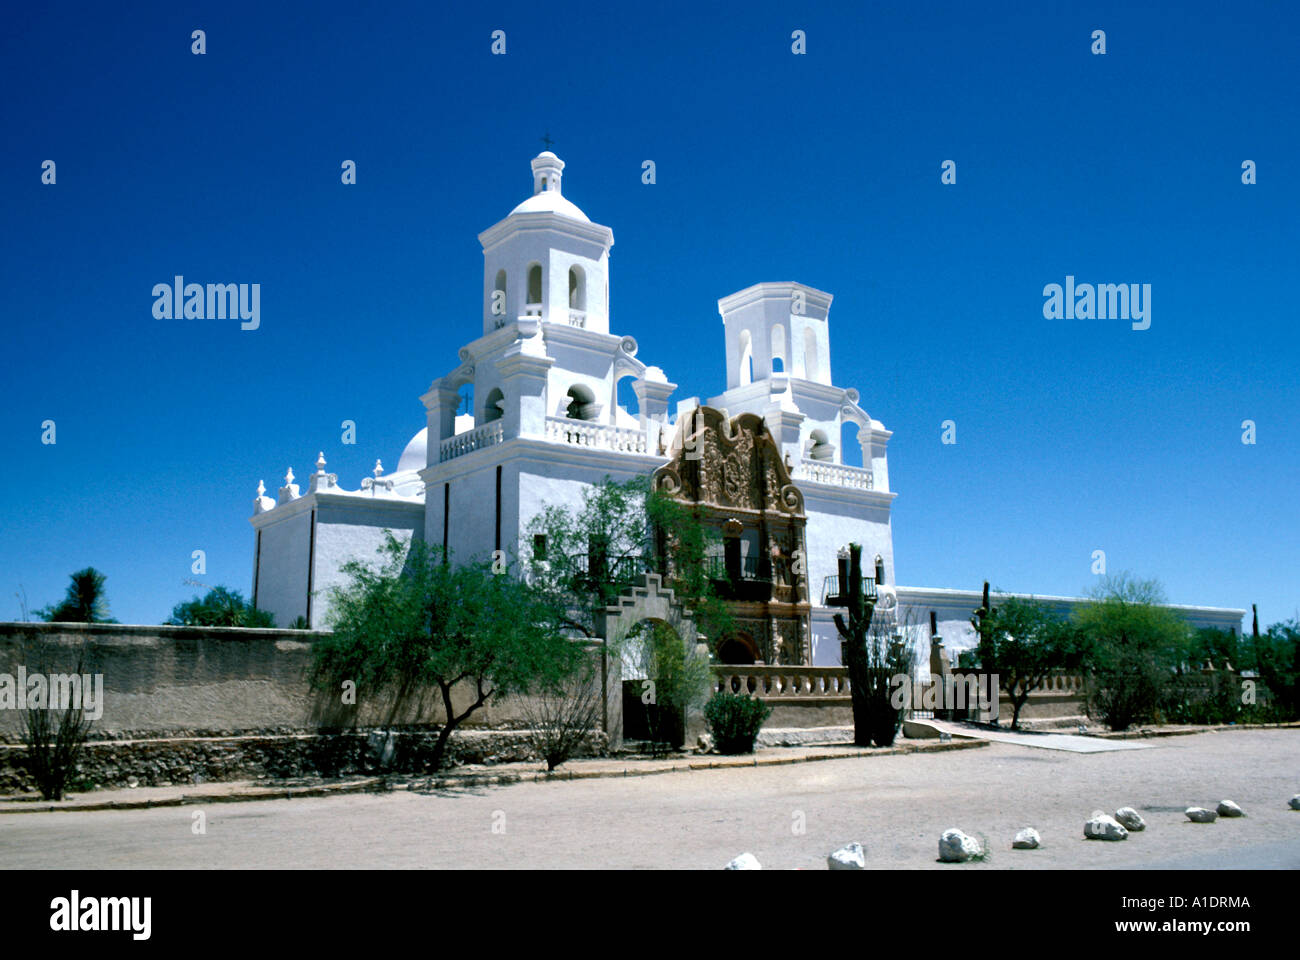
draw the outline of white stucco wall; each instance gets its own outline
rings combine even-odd
[[[385,539],[385,530],[390,530],[397,539],[409,545],[413,536],[423,536],[424,521],[422,504],[392,504],[382,501],[371,504],[359,497],[344,503],[332,502],[318,506],[315,546],[311,624],[312,629],[327,629],[329,624],[331,588],[345,585],[349,579],[340,569],[349,560],[357,559],[377,568],[382,561],[377,551]]]
[[[900,613],[905,616],[908,610],[913,611],[917,623],[923,626],[927,638],[930,610],[935,611],[939,636],[955,663],[957,651],[973,648],[978,640],[969,619],[982,602],[982,591],[908,587],[897,587]],[[1245,610],[1174,604],[1169,606],[1195,628],[1210,627],[1241,633]],[[1016,597],[1038,600],[1059,616],[1067,617],[1088,599],[1012,593]],[[996,606],[999,593],[990,595],[992,604]]]
[[[307,595],[310,528],[310,509],[292,512],[261,527],[261,548],[256,567],[257,581],[254,592],[258,608],[271,612],[278,627],[288,627],[298,617],[307,614]]]
[[[807,519],[808,572],[812,603],[820,603],[825,578],[838,574],[837,555],[840,548],[854,542],[863,546],[862,563],[864,576],[874,577],[874,559],[879,554],[885,563],[885,586],[894,585],[894,562],[889,503],[888,499],[853,497],[851,491],[803,481],[796,481],[804,496]]]
[[[533,447],[517,463],[518,524],[516,528],[518,548],[523,556],[531,550],[531,538],[527,531],[531,521],[548,507],[554,505],[575,511],[581,506],[584,492],[591,489],[607,476],[614,481],[624,481],[637,476],[647,476],[665,462],[666,458],[605,454],[594,450],[585,458],[581,449],[571,448],[550,451]]]

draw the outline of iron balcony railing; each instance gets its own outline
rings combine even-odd
[[[840,579],[838,575],[832,575],[825,578],[822,596],[822,606],[847,606],[848,598],[840,594]],[[877,596],[875,578],[863,576],[862,582],[865,599],[874,600]]]
[[[570,555],[567,559],[573,578],[585,584],[606,584],[627,585],[633,583],[640,575],[658,572],[653,557],[629,555],[612,556],[596,553]]]
[[[737,566],[738,575],[737,579],[749,581],[770,581],[772,578],[770,570],[761,568],[756,557],[740,557]],[[724,556],[713,555],[705,558],[707,573],[710,579],[719,580],[727,580],[732,579]]]

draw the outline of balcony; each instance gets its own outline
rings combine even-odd
[[[583,593],[607,590],[612,597],[636,582],[641,575],[658,572],[653,557],[630,555],[612,557],[598,553],[571,554],[563,559],[571,573],[571,583],[575,592]]]
[[[724,599],[753,602],[767,602],[771,600],[773,591],[773,580],[770,562],[760,562],[756,557],[741,557],[728,564],[725,556],[715,556],[706,557],[706,568],[707,576]]]
[[[825,578],[822,596],[822,605],[830,607],[842,607],[848,605],[848,596],[840,594],[840,576],[832,575]],[[877,596],[875,578],[862,577],[863,594],[865,599],[874,601]]]

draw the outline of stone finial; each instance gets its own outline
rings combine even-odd
[[[254,501],[254,511],[255,515],[273,509],[276,502],[265,496],[266,488],[263,481],[260,479],[257,488],[257,495]]]
[[[285,485],[280,488],[278,502],[283,503],[291,501],[299,498],[299,486],[293,482],[295,478],[291,466],[287,471],[285,477]]]
[[[326,461],[323,452],[319,452],[316,464],[316,472],[311,476],[309,490],[314,493],[320,491],[328,490],[336,486],[338,475],[325,472]]]
[[[377,459],[373,472],[373,478],[363,478],[361,484],[362,489],[369,489],[373,497],[377,488],[381,488],[391,492],[394,487],[394,480],[387,478],[381,478],[384,471],[381,461]]]

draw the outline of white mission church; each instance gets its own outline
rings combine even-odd
[[[751,423],[740,414],[757,415],[780,456],[779,482],[798,487],[807,575],[789,598],[807,635],[793,647],[801,660],[818,665],[839,665],[840,643],[826,599],[840,549],[850,541],[863,544],[864,575],[875,573],[880,607],[927,622],[933,614],[950,651],[974,645],[970,614],[980,601],[979,591],[898,586],[895,579],[887,444],[892,433],[863,409],[857,388],[837,386],[832,377],[828,316],[832,295],[795,282],[761,282],[718,301],[726,344],[726,390],[702,403],[698,397],[681,398],[663,369],[642,362],[635,338],[611,332],[609,324],[611,228],[592,222],[562,191],[564,161],[545,151],[532,160],[533,194],[479,236],[484,256],[481,334],[460,349],[457,364],[422,395],[428,424],[411,438],[392,472],[363,479],[358,490],[343,489],[320,457],[303,493],[290,471],[274,500],[260,483],[251,522],[256,532],[253,601],[287,627],[301,616],[315,629],[327,626],[330,588],[345,581],[339,569],[349,558],[373,558],[386,530],[448,548],[455,557],[487,556],[497,549],[526,557],[529,521],[549,504],[578,505],[582,491],[608,477],[618,480],[653,474],[680,453],[681,429],[704,406],[715,422]],[[1176,608],[1193,624],[1240,631],[1244,610],[1188,606]],[[745,571],[768,549],[758,525],[748,524],[739,544]],[[862,467],[847,465],[839,445],[845,424],[856,424]],[[618,404],[620,380],[631,378],[636,412]],[[1064,609],[1079,601],[1073,598],[1039,597]],[[472,413],[459,413],[463,394],[472,395]]]

